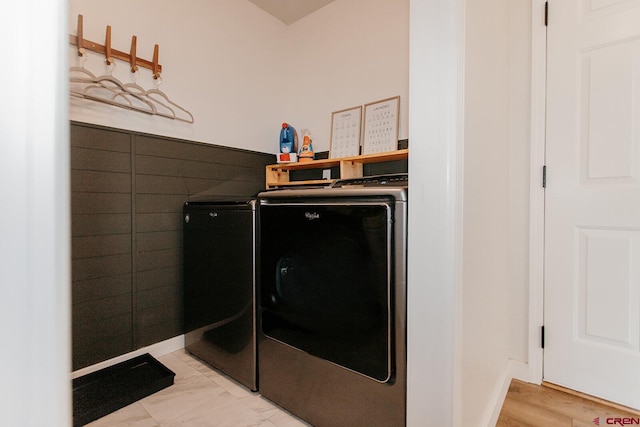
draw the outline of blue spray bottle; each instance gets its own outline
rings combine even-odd
[[[286,123],[282,123],[282,128],[280,132],[280,153],[297,153],[298,149],[298,136],[296,131],[293,127]]]

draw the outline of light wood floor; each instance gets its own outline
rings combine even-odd
[[[640,421],[640,414],[633,411],[628,411],[548,387],[513,380],[511,384],[497,423],[496,427],[593,427],[597,425],[606,426],[608,418],[633,418],[634,423]]]

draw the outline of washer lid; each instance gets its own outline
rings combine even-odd
[[[221,188],[218,186],[214,186],[202,192],[187,197],[187,202],[191,203],[195,202],[231,204],[248,204],[253,200],[255,200],[255,195],[222,194],[220,194]]]

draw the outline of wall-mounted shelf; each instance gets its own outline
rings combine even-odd
[[[290,181],[290,177],[289,172],[294,170],[317,169],[322,169],[336,167],[340,167],[340,178],[345,179],[363,177],[363,164],[377,163],[400,160],[404,160],[408,158],[408,149],[404,149],[391,152],[356,156],[336,159],[332,159],[316,160],[308,162],[285,163],[270,165],[266,166],[266,188],[269,189],[286,186],[301,185],[327,185],[333,182],[333,180],[314,180]]]

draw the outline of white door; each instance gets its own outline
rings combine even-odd
[[[547,183],[545,201],[545,326],[544,379],[549,382],[640,409],[640,0],[550,0],[547,50],[547,136],[546,149]]]

